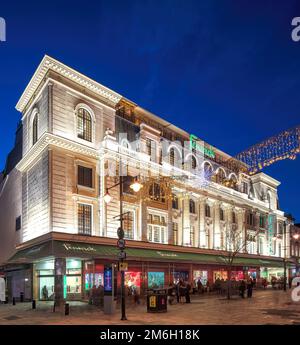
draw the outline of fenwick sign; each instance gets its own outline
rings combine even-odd
[[[0,17],[0,42],[5,42],[6,40],[6,23],[4,18]]]
[[[199,138],[193,134],[190,134],[190,147],[191,149],[195,149],[196,151],[200,152],[206,156],[210,157],[211,158],[215,158],[215,153],[211,146],[209,148],[204,146],[203,144],[198,144]]]

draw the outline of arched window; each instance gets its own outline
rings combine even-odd
[[[191,199],[189,201],[189,212],[193,214],[197,213],[196,212],[195,202]]]
[[[171,148],[169,152],[169,164],[173,166],[175,165],[175,152],[174,148]]]
[[[224,170],[220,168],[219,170],[218,168],[218,171],[216,175],[216,182],[220,184],[224,184],[222,183],[224,182],[226,177],[225,174]]]
[[[165,193],[163,189],[164,188],[161,188],[159,184],[155,183],[153,183],[149,188],[149,195],[151,200],[160,202],[165,203]]]
[[[237,190],[237,179],[235,175],[233,174],[232,173],[229,180],[229,184],[228,186],[233,189]]]
[[[38,114],[37,112],[34,116],[34,118],[32,124],[32,143],[33,145],[37,142],[38,138]]]
[[[91,115],[87,110],[83,108],[79,108],[77,112],[77,134],[78,138],[88,141],[92,142],[92,119]]]
[[[213,172],[212,165],[211,167],[210,163],[206,162],[204,164],[204,176],[206,179],[210,179]]]
[[[195,157],[193,156],[191,156],[191,165],[192,169],[196,169],[197,165],[197,162]]]

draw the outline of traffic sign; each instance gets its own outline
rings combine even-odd
[[[126,242],[125,239],[119,239],[117,242],[117,247],[120,249],[125,249]]]
[[[126,252],[124,251],[120,251],[118,254],[118,258],[121,259],[126,259]]]
[[[118,267],[119,271],[128,271],[128,263],[126,262],[119,262],[119,266]]]
[[[123,239],[124,237],[124,230],[123,229],[119,227],[117,231],[117,234],[119,239]]]

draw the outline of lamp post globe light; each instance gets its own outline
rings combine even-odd
[[[124,239],[123,220],[123,206],[122,202],[123,188],[123,176],[120,174],[118,183],[106,189],[106,192],[103,198],[106,204],[110,203],[113,197],[109,193],[109,189],[114,187],[119,186],[120,213],[120,226],[118,229],[117,234],[119,239],[118,242]],[[126,315],[125,292],[125,272],[122,268],[121,273],[121,320],[127,320]],[[131,184],[130,187],[134,192],[139,192],[142,187],[143,187],[141,183],[137,179],[137,177],[135,177],[134,183]],[[120,250],[118,257],[119,263],[123,263],[124,259],[126,259],[125,244]]]

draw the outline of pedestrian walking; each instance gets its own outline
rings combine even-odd
[[[186,284],[185,296],[186,302],[187,303],[191,303],[190,300],[190,295],[191,285],[188,281]]]
[[[199,294],[203,292],[203,285],[199,277],[197,284],[198,291],[198,295]]]
[[[246,289],[246,285],[244,280],[241,280],[239,288],[241,298],[245,298],[244,294]]]
[[[253,288],[253,282],[250,278],[247,282],[247,296],[248,298],[252,298]]]

